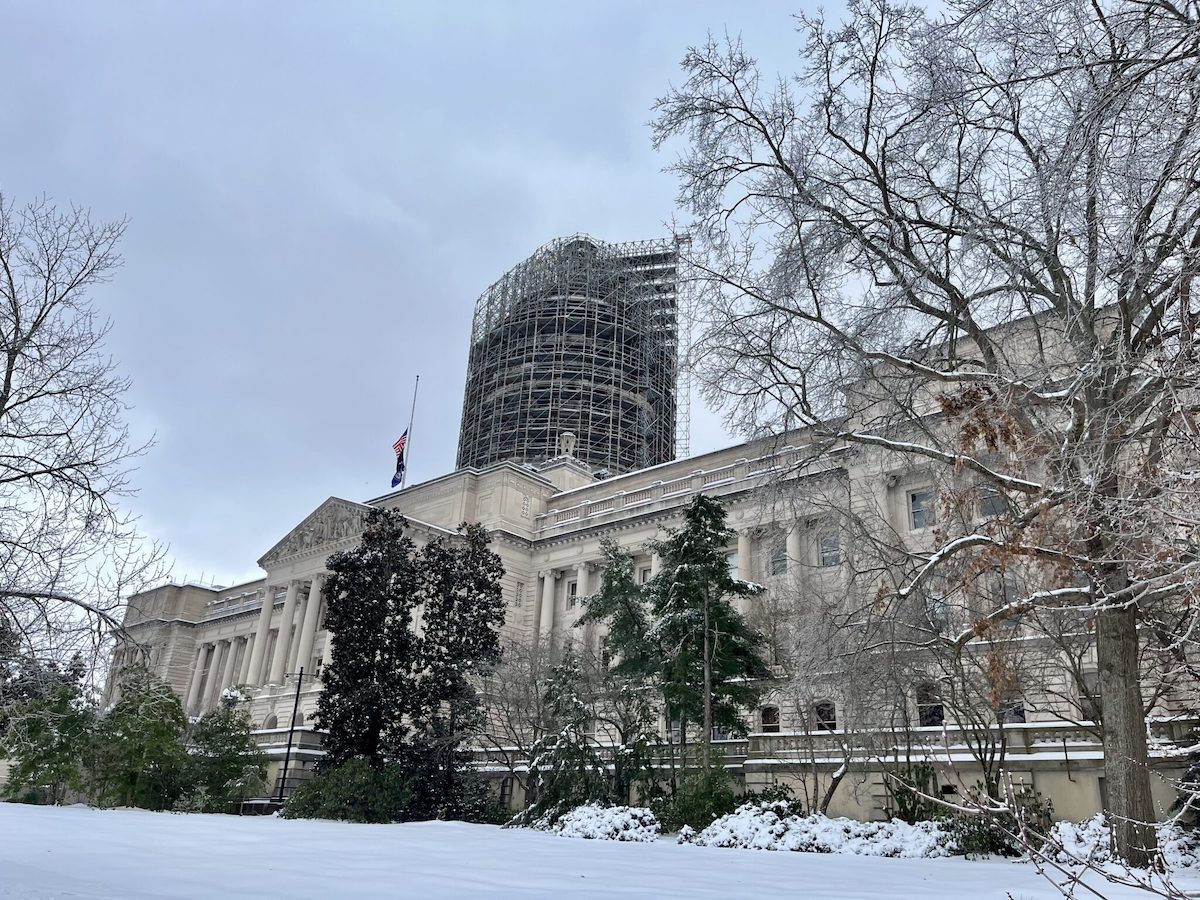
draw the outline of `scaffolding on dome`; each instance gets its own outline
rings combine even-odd
[[[609,244],[581,234],[548,242],[489,287],[475,306],[457,461],[459,467],[480,467],[504,460],[534,464],[555,457],[560,434],[571,431],[577,436],[574,456],[598,473],[620,474],[675,459],[677,355],[677,242],[671,239]]]

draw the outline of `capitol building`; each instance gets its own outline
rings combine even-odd
[[[395,509],[404,515],[416,543],[454,534],[462,521],[483,524],[504,566],[505,640],[543,648],[600,639],[594,630],[575,628],[583,598],[596,591],[606,538],[630,554],[640,581],[654,577],[660,563],[649,547],[679,522],[682,509],[698,492],[721,500],[736,536],[727,553],[740,578],[764,585],[764,593],[739,601],[751,623],[766,623],[769,611],[847,592],[847,545],[830,510],[837,497],[874,515],[919,547],[937,521],[936,489],[927,473],[882,451],[827,447],[815,454],[803,431],[676,460],[679,250],[674,240],[610,244],[578,234],[549,243],[496,282],[480,297],[474,315],[456,469],[440,477],[369,499],[313,498],[313,511],[257,559],[262,577],[230,588],[170,583],[130,598],[125,624],[129,640],[115,650],[113,671],[143,659],[175,688],[191,716],[210,710],[234,686],[247,696],[252,724],[271,761],[267,784],[273,795],[307,779],[320,755],[320,735],[313,724],[322,666],[336,637],[324,629],[326,559],[356,546],[369,508]],[[981,779],[968,724],[957,721],[938,699],[936,683],[915,679],[898,690],[906,724],[857,751],[848,750],[847,723],[862,720],[859,686],[839,683],[835,673],[783,664],[789,648],[774,646],[781,678],[747,716],[749,736],[718,735],[727,767],[738,785],[751,789],[808,779],[822,785],[858,753],[828,812],[875,820],[891,814],[883,770],[891,761],[929,760],[936,774],[933,788],[948,795]],[[1082,819],[1104,807],[1103,749],[1092,721],[1095,656],[1083,651],[1072,670],[1047,649],[1036,683],[1015,685],[1002,717],[1006,773],[1052,799],[1058,818]],[[1163,810],[1170,804],[1181,763],[1163,751],[1195,722],[1165,696],[1151,718],[1155,803]],[[478,753],[495,791],[515,808],[523,801],[519,765],[484,747]],[[1036,644],[1017,624],[1006,639]],[[289,736],[292,743],[287,783],[280,783]],[[661,722],[665,741],[673,738],[671,723]]]

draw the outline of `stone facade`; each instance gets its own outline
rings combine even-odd
[[[395,508],[408,517],[416,543],[452,533],[461,522],[479,522],[488,528],[505,569],[506,637],[523,642],[576,640],[598,645],[599,634],[574,628],[582,598],[595,589],[604,537],[631,552],[639,577],[650,578],[659,566],[647,545],[677,523],[681,507],[699,491],[723,501],[738,539],[728,550],[741,578],[765,584],[766,593],[747,601],[746,613],[783,595],[802,599],[808,589],[837,592],[843,583],[842,552],[828,526],[829,502],[869,508],[918,544],[922,539],[921,472],[890,470],[884,457],[846,452],[811,454],[799,435],[789,444],[745,444],[600,481],[569,454],[535,468],[504,462],[479,470],[469,468],[360,503],[330,497],[259,559],[264,578],[225,589],[169,584],[131,598],[126,626],[139,646],[118,649],[113,670],[147,652],[152,669],[169,680],[193,716],[213,707],[226,687],[240,686],[249,695],[252,721],[273,760],[272,779],[277,778],[294,704],[298,701],[291,783],[304,778],[319,755],[319,737],[309,725],[320,689],[319,672],[334,639],[324,628],[323,566],[330,553],[356,545],[368,507]],[[1008,725],[1009,772],[1053,799],[1058,815],[1080,819],[1103,806],[1102,747],[1077,713],[1051,699]],[[760,710],[750,711],[751,735],[720,742],[735,778],[751,788],[810,779],[823,785],[841,762],[838,725],[844,698],[835,685],[813,689],[828,699],[815,729],[803,710],[769,694]],[[885,816],[888,799],[878,765],[915,755],[943,762],[937,777],[942,790],[979,779],[957,726],[949,723],[906,729],[907,748],[885,748],[858,764],[829,811],[866,819]],[[1154,729],[1165,742],[1182,737],[1192,721],[1185,709],[1165,707]],[[492,764],[497,789],[515,805],[522,801],[519,771]],[[1051,667],[1044,686],[1048,695],[1070,697],[1072,686]],[[1164,809],[1174,794],[1167,780],[1155,779],[1156,800]],[[1159,755],[1155,763],[1165,776],[1179,769],[1173,760]],[[919,696],[912,697],[913,722],[923,719]],[[295,673],[317,674],[297,687]]]

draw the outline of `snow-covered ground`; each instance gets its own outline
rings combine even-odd
[[[971,862],[961,859],[891,859],[682,846],[666,841],[646,844],[576,840],[533,831],[439,822],[379,826],[257,818],[22,806],[0,803],[0,898],[205,898],[278,897],[292,899],[357,897],[424,898],[661,898],[738,900],[776,896],[827,898],[1052,898],[1060,896],[1031,866],[996,860]],[[1104,897],[1146,896],[1097,883]]]

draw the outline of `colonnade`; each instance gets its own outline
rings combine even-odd
[[[320,609],[324,575],[314,575],[305,591],[305,582],[297,578],[288,582],[282,612],[275,630],[271,626],[279,585],[265,585],[263,604],[253,633],[204,643],[198,647],[187,699],[187,711],[194,713],[216,706],[223,691],[237,683],[254,687],[282,683],[285,675],[296,671],[297,665],[310,666]]]

